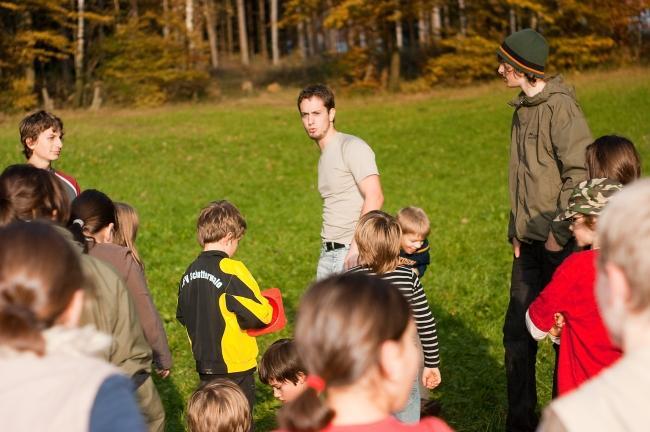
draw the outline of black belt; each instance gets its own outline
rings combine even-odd
[[[326,250],[326,251],[330,251],[346,247],[346,245],[344,244],[339,243],[335,242],[324,242],[324,243]]]

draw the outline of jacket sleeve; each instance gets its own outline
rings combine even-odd
[[[143,330],[146,339],[153,351],[154,362],[159,369],[170,369],[172,365],[172,358],[168,343],[166,334],[159,314],[154,304],[149,291],[143,270],[135,260],[129,251],[124,257],[126,268],[126,283],[132,296]]]
[[[561,214],[566,208],[573,189],[582,181],[586,179],[587,175],[585,159],[586,147],[593,142],[591,133],[583,113],[573,99],[565,95],[559,95],[556,102],[552,105],[551,128],[550,132],[553,149],[558,160],[562,185],[555,216]],[[565,245],[571,237],[566,221],[557,222],[553,221],[551,225],[551,230],[560,245]]]
[[[262,296],[257,283],[243,263],[227,258],[220,260],[220,270],[231,277],[225,290],[227,308],[236,315],[240,328],[244,330],[261,328],[270,323],[272,316],[273,310],[267,299]]]
[[[418,277],[415,273],[412,273],[413,292],[409,301],[420,341],[422,346],[424,357],[424,364],[426,367],[433,368],[439,367],[440,363],[436,321],[432,313],[422,286]]]

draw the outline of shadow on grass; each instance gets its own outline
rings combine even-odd
[[[186,430],[183,415],[185,402],[174,382],[174,378],[173,373],[169,378],[164,380],[159,378],[154,374],[154,381],[164,405],[165,413],[165,431],[182,431]]]
[[[469,326],[468,322],[475,322],[476,318],[466,319],[443,312],[437,311],[436,317],[438,324],[441,352],[441,365],[442,385],[433,391],[433,398],[438,400],[442,406],[440,417],[444,419],[457,431],[503,431],[505,426],[506,394],[505,373],[502,365],[495,358],[495,353],[490,351],[490,347],[494,348],[494,343]],[[494,322],[495,326],[501,327],[501,322]]]

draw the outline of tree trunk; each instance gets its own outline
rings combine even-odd
[[[30,55],[28,60],[26,61],[25,70],[25,79],[27,82],[28,88],[33,92],[35,88],[36,74],[34,62],[34,56]],[[30,11],[26,10],[23,14],[23,19],[25,29],[30,32],[34,30],[32,16]]]
[[[443,18],[445,36],[448,36],[450,33],[451,23],[449,6],[445,3],[443,6],[443,10],[444,20]]]
[[[263,58],[266,59],[268,58],[267,27],[266,24],[266,9],[265,0],[258,0],[258,34],[260,50]]]
[[[315,30],[311,20],[306,20],[307,43],[307,47],[308,55],[311,56],[315,55],[317,51],[316,42]]]
[[[162,4],[163,6],[163,35],[165,39],[168,39],[170,34],[169,21],[169,0],[163,0]]]
[[[232,0],[226,0],[226,22],[227,44],[227,51],[230,57],[234,52],[234,33],[232,23],[233,11],[232,4]]]
[[[417,24],[418,32],[418,41],[421,47],[426,46],[427,44],[427,37],[428,31],[424,11],[421,4],[418,8],[418,20]]]
[[[403,29],[401,19],[398,19],[395,24],[395,28],[396,44],[397,50],[400,51],[403,49]]]
[[[85,5],[84,0],[77,0],[78,17],[77,22],[77,41],[74,59],[75,67],[75,107],[81,107],[83,103],[84,78],[83,73],[84,51],[84,30],[85,24],[84,13]]]
[[[214,0],[205,0],[204,7],[205,23],[208,36],[210,50],[211,66],[212,70],[216,71],[218,67],[218,59],[217,36],[215,9]]]
[[[299,20],[296,27],[298,44],[300,55],[304,61],[307,57],[307,48],[306,46],[304,22],[301,20]]]
[[[278,0],[271,0],[271,31],[272,53],[272,64],[276,67],[279,63],[280,55],[279,51],[278,30]]]
[[[194,50],[194,0],[185,0],[185,22],[188,45],[190,52]]]
[[[393,49],[391,56],[389,78],[389,90],[394,91],[399,90],[400,82],[400,72],[401,66],[400,51],[397,49]]]
[[[516,11],[514,7],[511,7],[509,11],[509,16],[510,32],[514,34],[517,30],[517,20]]]
[[[249,56],[246,23],[245,9],[244,0],[237,0],[236,5],[237,3],[238,28],[239,36],[239,42],[241,61],[243,65],[247,67],[250,63]]]
[[[530,21],[530,28],[534,30],[537,30],[537,26],[538,22],[537,14],[534,12],[533,11]]]
[[[441,36],[441,11],[439,6],[434,6],[432,10],[431,22],[432,24],[432,36],[434,41],[438,41]]]
[[[467,32],[467,20],[465,12],[465,0],[458,0],[459,16],[459,27],[460,33],[462,36],[466,36]]]
[[[138,0],[130,0],[130,3],[131,7],[128,15],[132,18],[138,18],[139,14],[138,7]]]

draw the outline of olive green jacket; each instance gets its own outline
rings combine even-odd
[[[509,241],[514,237],[524,242],[545,241],[551,231],[560,245],[565,245],[571,237],[567,222],[553,222],[554,218],[565,210],[574,187],[586,178],[585,149],[593,140],[584,115],[575,98],[574,90],[564,84],[561,75],[549,80],[542,92],[532,97],[527,97],[523,92],[509,104],[515,108],[512,121],[509,173],[509,186],[511,209],[508,233]]]
[[[93,324],[100,331],[111,336],[112,342],[109,357],[104,359],[122,369],[130,377],[141,371],[151,372],[152,351],[145,339],[134,304],[126,287],[118,275],[109,265],[98,259],[82,253],[82,246],[74,240],[73,236],[66,228],[56,227],[57,231],[71,244],[78,253],[84,271],[93,288],[85,290],[84,306],[79,325]]]

